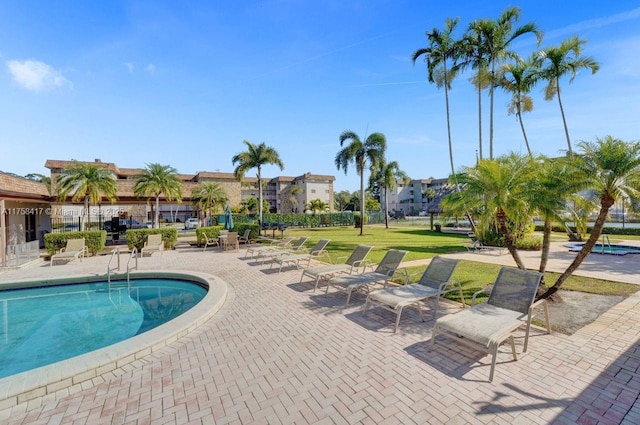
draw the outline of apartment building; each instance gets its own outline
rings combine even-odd
[[[411,180],[406,186],[403,180],[398,180],[394,189],[387,191],[389,211],[402,211],[410,215],[416,215],[422,212],[428,212],[433,201],[440,198],[445,194],[449,192],[450,186],[447,178],[439,179],[429,178],[427,179],[417,179]],[[381,203],[384,205],[384,193],[382,193]],[[433,198],[429,198],[428,194],[434,194]]]

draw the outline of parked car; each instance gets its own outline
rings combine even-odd
[[[184,229],[187,230],[196,229],[198,226],[198,219],[196,218],[188,218],[185,222]]]

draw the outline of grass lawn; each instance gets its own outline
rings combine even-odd
[[[306,245],[310,247],[320,239],[331,239],[327,247],[334,263],[338,257],[343,257],[337,262],[343,262],[358,244],[372,245],[374,248],[367,258],[372,264],[380,261],[388,249],[398,249],[410,251],[404,261],[432,258],[440,254],[465,251],[470,239],[465,235],[433,232],[421,227],[391,226],[388,230],[382,225],[365,226],[363,235],[359,236],[359,229],[354,227],[306,228],[287,229],[287,236],[308,236],[309,240]],[[473,293],[494,282],[501,266],[471,261],[462,261],[453,276],[462,283],[465,298],[468,304]],[[577,276],[571,276],[563,286],[563,289],[603,295],[628,295],[640,289],[637,285],[613,282]],[[417,281],[425,266],[407,268],[407,272],[412,274],[412,281]],[[560,274],[549,272],[544,275],[548,285],[554,284]],[[450,298],[455,299],[458,297],[452,293]],[[555,234],[554,239],[560,238],[560,234]]]

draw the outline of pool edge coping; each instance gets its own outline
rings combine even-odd
[[[199,327],[214,316],[222,307],[226,301],[229,289],[227,283],[218,277],[207,273],[181,270],[169,270],[165,271],[154,271],[134,272],[129,275],[133,278],[169,278],[186,279],[207,284],[209,288],[204,298],[191,309],[165,324],[141,334],[109,346],[65,360],[0,379],[0,411],[8,409],[36,398],[45,396],[95,378],[102,374],[110,372],[147,356],[165,347]],[[93,281],[105,281],[105,275],[76,275],[58,279],[18,280],[11,282],[16,284],[41,283],[53,284],[60,283],[70,283],[82,279]],[[123,275],[115,275],[116,280]]]

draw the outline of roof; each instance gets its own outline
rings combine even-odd
[[[44,200],[49,200],[50,196],[45,183],[37,182],[22,177],[9,174],[0,171],[0,196],[10,198]]]

